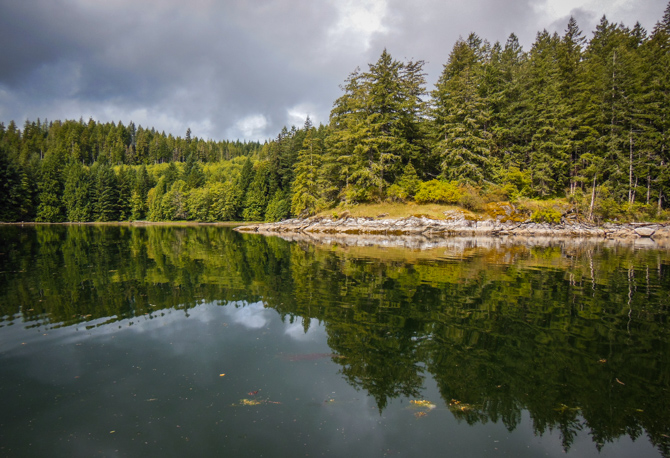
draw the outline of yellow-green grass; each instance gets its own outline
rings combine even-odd
[[[452,205],[405,203],[382,202],[380,203],[354,204],[350,205],[342,204],[335,208],[321,212],[316,216],[338,218],[347,214],[352,217],[401,218],[415,216],[424,216],[428,218],[440,220],[446,219],[445,212],[458,212],[463,214],[467,218],[476,218],[476,215],[460,207]]]

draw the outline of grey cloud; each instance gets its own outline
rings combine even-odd
[[[511,33],[516,33],[523,42],[530,43],[534,37],[537,18],[531,5],[538,0],[511,0],[503,2],[492,0],[472,0],[468,2],[448,2],[437,0],[426,0],[418,4],[401,0],[391,0],[393,14],[391,20],[392,30],[386,37],[378,37],[376,45],[380,47],[386,46],[395,57],[428,61],[425,68],[428,74],[428,81],[432,85],[438,78],[443,66],[447,61],[454,44],[459,37],[466,37],[472,32],[491,42],[499,41],[504,42]]]
[[[537,31],[545,27],[564,29],[568,19],[544,18],[537,11],[543,0],[473,0],[469,2],[434,0],[407,1],[387,0],[382,28],[366,36],[348,30],[333,36],[333,27],[340,23],[339,8],[348,3],[337,0],[197,0],[186,3],[175,0],[112,0],[97,2],[86,0],[0,0],[0,121],[47,118],[75,118],[92,116],[103,121],[131,120],[182,136],[190,125],[194,135],[216,139],[242,137],[252,131],[239,128],[240,120],[264,120],[252,135],[257,138],[273,138],[285,124],[297,121],[288,111],[308,112],[315,121],[326,122],[333,102],[340,94],[338,86],[355,67],[376,61],[384,47],[397,59],[426,59],[429,85],[436,80],[457,38],[473,31],[490,41],[503,41],[514,31],[528,50]],[[638,17],[648,29],[661,17],[664,6],[653,0],[640,0],[616,10],[622,14]],[[586,9],[576,11],[578,21],[588,38],[595,15]],[[356,6],[367,2],[349,2]]]

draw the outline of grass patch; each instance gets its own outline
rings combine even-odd
[[[393,219],[403,218],[413,216],[424,216],[428,218],[439,220],[445,220],[444,212],[462,212],[466,218],[475,218],[474,214],[457,206],[452,205],[432,204],[403,203],[391,202],[382,202],[380,203],[374,203],[350,205],[340,205],[337,207],[320,213],[316,216],[336,218],[340,217],[347,212],[350,217],[372,217],[382,219],[386,218]]]

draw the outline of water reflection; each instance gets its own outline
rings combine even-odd
[[[429,380],[435,382],[444,407],[455,418],[467,424],[501,423],[510,431],[516,430],[527,413],[537,435],[558,429],[564,449],[569,450],[580,433],[587,431],[598,448],[624,437],[646,437],[665,457],[670,454],[670,334],[668,324],[670,280],[668,252],[592,244],[546,243],[537,245],[469,243],[410,250],[395,246],[363,246],[332,242],[321,245],[241,234],[217,227],[176,227],[74,226],[0,227],[0,238],[5,242],[0,255],[0,340],[4,352],[17,347],[15,326],[42,332],[67,328],[109,330],[169,319],[177,314],[188,316],[201,304],[230,304],[224,309],[228,321],[252,330],[263,330],[278,313],[286,325],[281,333],[294,340],[326,339],[328,348],[313,353],[332,356],[344,381],[371,396],[380,415],[394,399],[420,398]],[[207,314],[199,313],[198,320],[207,320]]]

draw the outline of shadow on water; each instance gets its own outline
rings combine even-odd
[[[543,246],[466,244],[420,250],[395,247],[353,246],[331,243],[319,245],[237,233],[221,227],[71,226],[0,226],[0,329],[12,326],[45,329],[73,326],[82,328],[106,326],[120,320],[146,318],[159,319],[170,310],[188,311],[202,303],[261,302],[286,321],[302,322],[306,333],[313,322],[323,323],[332,355],[344,380],[373,397],[380,414],[395,397],[419,397],[428,375],[434,379],[445,404],[455,417],[469,424],[500,422],[510,431],[518,427],[524,410],[529,412],[536,435],[559,429],[564,447],[568,451],[579,431],[588,431],[597,448],[626,435],[634,440],[644,435],[665,457],[670,455],[670,338],[669,326],[670,252],[621,246],[549,244]]]

